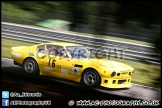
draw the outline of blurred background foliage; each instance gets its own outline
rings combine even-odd
[[[70,26],[70,31],[94,34],[97,35],[107,35],[111,36],[124,38],[129,39],[154,43],[155,47],[157,47],[156,52],[161,52],[160,36],[161,36],[160,30],[161,26],[160,27],[161,19],[161,5],[160,1],[153,2],[147,1],[128,1],[126,2],[120,1],[72,1],[74,2],[67,1],[2,1],[2,21],[6,21],[11,22],[32,25],[34,25],[39,22],[49,19],[56,19],[68,21],[72,23]]]

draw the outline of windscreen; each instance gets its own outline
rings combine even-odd
[[[87,49],[83,46],[66,46],[67,51],[69,52],[72,58],[95,58],[95,56],[91,54],[88,50],[89,49]]]

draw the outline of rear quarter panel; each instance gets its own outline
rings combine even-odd
[[[37,45],[33,45],[35,46],[31,46],[21,49],[19,49],[11,51],[11,57],[12,57],[14,61],[18,62],[19,64],[23,64],[24,59],[28,57],[33,57],[31,58],[37,59],[36,56],[36,52],[37,54],[36,49]]]

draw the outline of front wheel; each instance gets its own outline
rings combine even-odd
[[[88,87],[94,87],[99,86],[100,82],[100,78],[97,72],[91,69],[86,70],[83,74],[81,80],[82,78],[82,83]]]
[[[29,58],[25,60],[24,63],[23,67],[26,72],[29,73],[38,73],[38,66],[35,60],[30,58]]]

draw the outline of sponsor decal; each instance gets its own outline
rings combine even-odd
[[[29,56],[34,56],[34,53],[30,52],[29,53],[28,52]]]
[[[61,73],[68,74],[68,69],[61,68]]]
[[[72,73],[75,74],[79,74],[79,68],[72,68]]]
[[[44,67],[43,66],[43,70],[50,71],[52,71],[52,68]]]
[[[15,53],[13,53],[13,57],[16,58],[20,58],[21,56],[21,54]]]
[[[57,68],[61,68],[61,65],[57,65]]]

